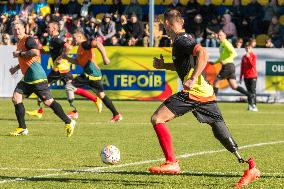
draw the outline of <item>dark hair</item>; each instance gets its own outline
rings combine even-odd
[[[168,9],[164,14],[164,19],[169,21],[172,25],[174,22],[178,22],[182,23],[184,22],[181,14],[178,10],[174,9]]]

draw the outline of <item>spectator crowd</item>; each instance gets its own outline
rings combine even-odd
[[[131,0],[129,5],[123,5],[121,0],[113,0],[112,4],[107,6],[107,11],[98,14],[94,14],[100,6],[92,4],[89,0],[84,0],[81,4],[76,0],[69,0],[67,4],[62,4],[60,0],[54,0],[54,4],[49,4],[44,0],[38,0],[37,4],[30,0],[26,0],[22,3],[18,4],[13,0],[8,0],[0,3],[0,41],[1,45],[11,45],[15,44],[15,40],[12,36],[11,23],[16,20],[22,20],[26,25],[26,33],[33,36],[43,45],[48,44],[47,24],[51,21],[58,21],[60,30],[60,36],[65,38],[68,42],[72,43],[72,32],[81,27],[89,38],[95,38],[100,41],[105,45],[114,46],[149,46],[149,33],[148,16],[140,4],[135,0]],[[164,10],[171,9],[178,9],[182,14],[185,21],[184,25],[186,32],[191,33],[195,38],[197,42],[207,47],[216,47],[220,44],[217,39],[217,32],[221,29],[226,33],[229,40],[238,48],[244,47],[244,44],[249,41],[253,41],[261,34],[266,34],[265,43],[260,47],[265,47],[269,48],[273,47],[280,48],[284,46],[284,25],[279,22],[280,15],[284,15],[283,6],[279,6],[277,0],[271,0],[265,5],[259,4],[257,0],[250,0],[247,6],[242,5],[241,0],[233,0],[233,5],[229,6],[222,4],[217,6],[212,4],[211,0],[205,0],[204,4],[200,4],[195,0],[189,0],[187,5],[183,5],[177,0],[172,0],[170,4],[164,6]],[[162,13],[159,15],[155,15],[153,32],[154,34],[154,46],[170,46],[171,42],[166,35],[162,25],[163,21]]]

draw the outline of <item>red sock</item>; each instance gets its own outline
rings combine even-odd
[[[154,127],[156,133],[159,140],[160,145],[162,149],[166,159],[166,161],[175,162],[176,162],[175,156],[174,156],[172,140],[170,131],[168,129],[164,123],[157,123]]]
[[[91,93],[86,90],[85,90],[81,88],[77,88],[77,91],[76,89],[75,94],[85,97],[90,100],[94,102],[98,101],[97,100],[97,97],[95,96]]]
[[[38,113],[43,113],[43,108],[41,106],[38,110]]]

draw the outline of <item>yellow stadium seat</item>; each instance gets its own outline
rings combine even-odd
[[[282,15],[279,17],[279,21],[281,25],[284,25],[284,15]]]
[[[161,4],[163,0],[155,0],[154,3],[155,1],[155,5],[160,5]]]
[[[278,0],[278,2],[279,6],[283,6],[284,4],[284,0]]]
[[[104,18],[105,13],[98,13],[96,16],[97,21],[98,20],[102,20],[103,16]]]
[[[266,5],[269,1],[270,0],[257,0],[262,6]]]
[[[189,0],[180,0],[180,3],[183,5],[187,5],[187,4]]]
[[[38,0],[32,0],[34,4],[35,3],[38,3]]]
[[[78,3],[82,4],[84,0],[77,0],[78,2]]]
[[[70,1],[68,0],[61,0],[62,5],[63,4],[66,4]]]
[[[50,4],[54,4],[54,0],[47,0],[47,3]]]
[[[242,0],[241,3],[241,4],[245,6],[249,4],[250,2],[250,0]]]
[[[91,0],[91,4],[98,5],[100,5],[104,3],[104,0]]]
[[[205,1],[206,0],[197,0],[197,1],[200,5],[204,5]]]
[[[233,4],[233,0],[225,0],[225,2],[223,4],[227,6],[232,6]]]
[[[148,0],[138,0],[138,3],[141,5],[147,5],[148,4]]]
[[[112,5],[113,3],[113,1],[111,0],[104,0],[103,3],[105,5]]]
[[[268,35],[264,34],[260,34],[256,36],[256,40],[257,46],[265,46],[267,38],[268,39],[269,38]]]
[[[122,0],[122,4],[125,5],[129,5],[130,4],[130,0]]]
[[[168,5],[173,1],[169,0],[160,0],[161,3],[159,4],[164,5]]]
[[[20,4],[21,4],[25,1],[23,0],[15,0],[15,3]]]
[[[222,4],[223,0],[212,0],[212,4],[214,5],[218,5]]]

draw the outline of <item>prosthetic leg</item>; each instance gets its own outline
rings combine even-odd
[[[224,121],[220,122],[209,123],[212,128],[213,133],[216,139],[218,139],[220,142],[227,150],[235,155],[239,163],[248,163],[249,167],[248,169],[244,171],[244,173],[242,177],[236,185],[237,188],[240,188],[246,186],[251,182],[256,179],[260,177],[260,172],[256,167],[256,165],[253,159],[251,157],[249,160],[245,161],[242,156],[238,153],[238,148],[237,144],[232,137]]]
[[[65,86],[66,96],[67,94],[67,99],[70,105],[73,109],[74,110],[70,112],[66,115],[71,119],[78,119],[79,115],[77,110],[73,103],[75,98],[74,92],[76,89],[72,84],[71,82],[67,82]]]

